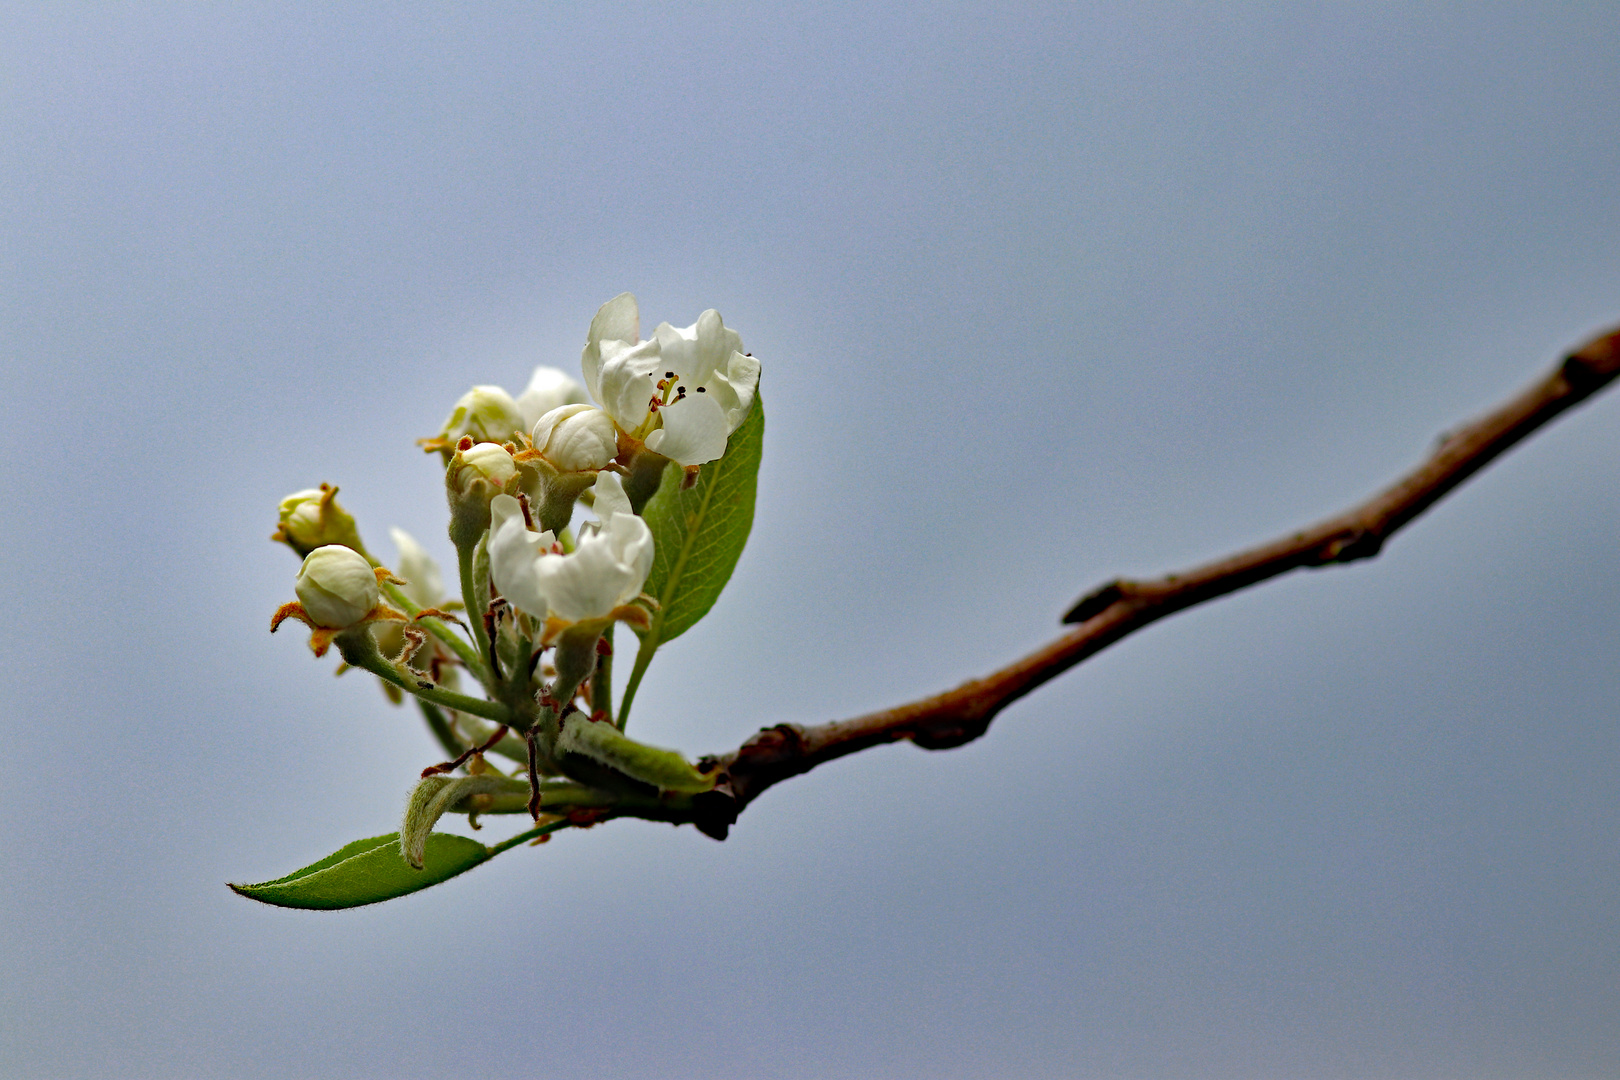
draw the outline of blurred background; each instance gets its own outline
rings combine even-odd
[[[573,369],[594,308],[623,289],[639,294],[645,327],[717,307],[762,362],[769,421],[754,538],[720,604],[656,662],[634,712],[639,736],[695,755],[733,747],[762,724],[833,720],[952,686],[1047,640],[1072,599],[1107,577],[1178,569],[1341,510],[1418,461],[1440,432],[1501,400],[1620,314],[1620,10],[1611,4],[683,5],[7,5],[0,17],[3,648],[10,674],[0,713],[0,1074],[22,1077],[1256,1077],[1599,1077],[1620,1071],[1620,735],[1620,392],[1575,411],[1472,481],[1369,562],[1287,578],[1153,626],[1007,710],[984,739],[949,753],[887,746],[771,790],[720,845],[688,829],[625,821],[514,852],[450,884],[379,907],[328,915],[267,909],[227,892],[393,828],[415,773],[437,753],[416,716],[266,625],[291,590],[298,559],[268,540],[280,495],[330,480],[381,554],[398,524],[449,563],[439,471],[414,446],[474,382],[520,389],[537,362]]]

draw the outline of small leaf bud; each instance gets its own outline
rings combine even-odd
[[[617,454],[618,433],[612,418],[606,412],[586,404],[568,404],[552,410],[540,418],[533,430],[533,445],[557,470],[565,472],[593,471],[603,469]]]
[[[278,511],[278,528],[272,539],[285,543],[301,556],[307,555],[316,548],[331,544],[341,545],[359,551],[364,551],[353,517],[336,502],[337,487],[323,483],[318,489],[308,489],[294,493],[281,500]]]
[[[340,545],[325,545],[315,549],[306,556],[296,578],[295,592],[306,613],[320,626],[332,629],[347,628],[363,620],[378,604],[379,592],[375,573],[367,560],[351,548]]]
[[[526,430],[522,411],[515,400],[503,389],[497,386],[483,385],[473,387],[457,403],[441,429],[440,438],[452,446],[465,435],[477,442],[501,443],[511,439],[515,433]]]

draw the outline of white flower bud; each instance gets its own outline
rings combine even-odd
[[[533,431],[533,445],[557,470],[568,472],[603,469],[616,456],[618,435],[613,419],[606,412],[586,404],[570,404],[548,411],[536,424]]]
[[[467,450],[458,452],[451,466],[452,482],[458,493],[465,495],[469,493],[474,482],[482,480],[492,488],[491,494],[504,488],[517,472],[515,463],[510,453],[502,446],[492,443],[479,443]]]
[[[378,604],[379,590],[373,569],[365,558],[346,546],[327,545],[316,548],[306,556],[297,576],[295,592],[306,613],[320,626],[342,630],[359,622]]]
[[[452,542],[459,547],[476,543],[479,535],[489,526],[489,502],[495,495],[515,490],[517,486],[517,467],[510,453],[502,446],[492,443],[479,443],[454,452],[446,473],[446,486],[451,515],[450,531]]]
[[[353,517],[335,501],[337,488],[324,484],[318,489],[306,489],[281,499],[278,510],[278,530],[271,538],[286,543],[301,555],[306,555],[315,548],[330,544],[338,544],[359,550],[362,546]]]
[[[476,442],[488,442],[501,443],[510,440],[516,432],[527,429],[521,409],[505,390],[497,386],[482,385],[474,387],[459,400],[444,424],[440,436],[452,444],[464,436],[470,436]]]
[[[525,430],[530,430],[540,418],[551,411],[564,405],[585,402],[587,398],[584,387],[560,369],[547,366],[540,366],[535,369],[527,388],[517,397],[516,402],[523,417]]]

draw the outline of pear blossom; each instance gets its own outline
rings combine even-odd
[[[588,390],[621,431],[644,442],[648,449],[688,467],[721,457],[730,434],[742,423],[751,408],[759,377],[760,363],[743,351],[741,339],[712,308],[702,313],[694,324],[682,330],[661,322],[650,340],[640,341],[639,311],[634,295],[625,292],[601,306],[592,321],[580,362]]]
[[[488,544],[491,580],[497,590],[518,609],[538,619],[554,619],[569,623],[608,619],[640,594],[653,563],[653,538],[644,520],[633,514],[619,475],[602,471],[593,486],[595,510],[600,520],[584,524],[575,552],[563,554],[551,531],[536,532],[528,527],[521,504],[511,496],[499,495],[491,501],[491,525]]]
[[[532,436],[533,447],[556,469],[567,472],[603,469],[617,454],[617,430],[612,418],[602,410],[587,404],[567,404],[549,411],[535,424]]]
[[[523,418],[523,430],[531,430],[544,415],[562,406],[587,402],[585,390],[577,381],[558,368],[542,365],[536,367],[526,388],[516,399],[516,405]]]
[[[376,575],[369,562],[351,548],[340,545],[326,545],[315,549],[306,556],[296,578],[295,592],[306,614],[317,626],[330,629],[344,629],[361,621],[378,605],[379,591]]]

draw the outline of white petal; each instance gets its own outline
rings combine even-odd
[[[423,608],[438,606],[445,594],[441,571],[437,563],[415,539],[399,527],[390,527],[390,535],[399,554],[396,573],[408,583],[401,589],[412,602]]]
[[[621,343],[609,343],[604,346],[598,399],[622,431],[634,432],[647,417],[651,398],[656,394],[656,382],[663,370],[657,341],[650,340],[632,346]]]
[[[707,309],[690,328],[678,329],[667,323],[659,324],[654,333],[668,370],[673,370],[691,393],[695,385],[704,385],[711,375],[724,364],[732,353],[743,351],[740,336],[734,331],[725,327],[719,313],[713,309]]]
[[[610,472],[602,472],[598,476],[592,488],[594,496],[594,511],[601,522],[607,522],[613,514],[620,513],[633,516],[631,504],[624,491],[622,479],[618,474]]]
[[[723,370],[718,368],[706,385],[706,391],[717,399],[727,417],[728,433],[736,430],[747,417],[756,393],[760,370],[759,360],[734,351]]]
[[[653,543],[650,530],[642,519],[632,514],[612,513],[601,531],[582,535],[576,551],[566,556],[546,556],[535,567],[554,615],[570,622],[602,617],[639,594],[652,565]]]
[[[587,343],[582,353],[581,364],[587,387],[594,398],[604,405],[608,404],[601,391],[600,379],[603,360],[603,344],[610,341],[634,344],[639,342],[639,314],[635,297],[626,291],[602,305],[593,318],[589,330]]]
[[[685,466],[701,464],[719,458],[724,454],[730,429],[727,417],[721,403],[708,393],[696,394],[689,392],[686,397],[659,410],[664,427],[650,433],[646,440],[646,447]]]
[[[546,413],[565,404],[584,402],[586,398],[584,388],[575,380],[560,369],[543,365],[535,368],[527,388],[515,401],[524,419],[524,428],[532,428],[538,419]]]
[[[519,609],[537,618],[544,619],[550,610],[545,588],[538,570],[542,561],[559,557],[547,553],[555,538],[549,531],[537,533],[526,528],[520,503],[509,495],[497,495],[491,502],[491,527],[487,544],[490,561],[490,578],[498,592]]]

